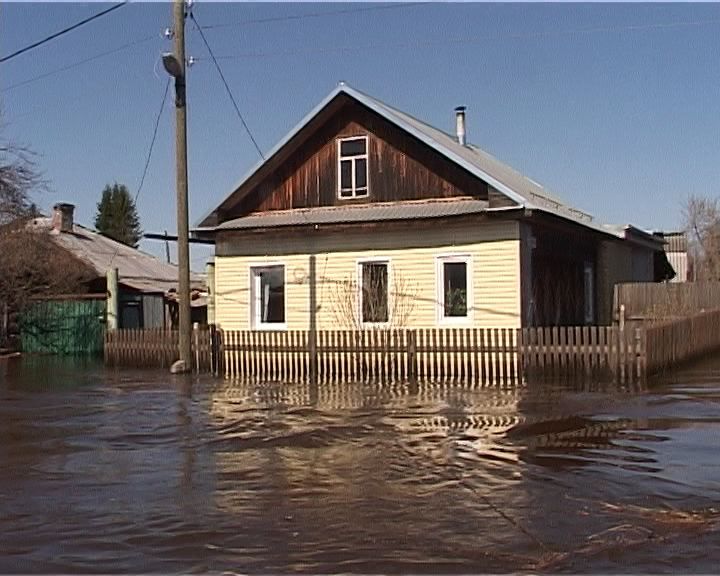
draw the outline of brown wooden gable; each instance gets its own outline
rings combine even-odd
[[[487,184],[363,105],[349,98],[291,154],[270,173],[243,194],[235,204],[223,211],[222,220],[239,217],[254,212],[326,206],[345,206],[359,203],[430,199],[469,196],[484,200],[488,200],[488,188]],[[363,198],[338,199],[338,139],[344,137],[368,135],[368,159],[369,195]]]

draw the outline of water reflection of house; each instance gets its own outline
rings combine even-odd
[[[475,458],[491,452],[503,460],[516,461],[516,455],[497,444],[507,431],[521,423],[523,419],[517,409],[520,394],[519,390],[481,391],[459,385],[450,387],[427,384],[412,386],[405,384],[372,384],[324,383],[320,385],[279,383],[275,384],[234,383],[219,389],[211,398],[211,412],[221,428],[236,421],[239,408],[243,411],[256,407],[259,414],[269,414],[282,420],[284,410],[292,416],[296,409],[306,408],[316,411],[322,421],[364,420],[357,431],[334,424],[328,427],[330,442],[318,441],[327,448],[336,441],[349,440],[382,429],[393,435],[393,441],[405,451],[416,452],[437,463],[446,459],[449,453],[459,450]],[[352,459],[351,451],[339,450],[335,457]],[[273,437],[273,430],[268,430],[269,437]],[[265,444],[272,445],[272,438]],[[254,438],[251,433],[245,439]]]
[[[74,222],[74,204],[55,204],[52,217],[36,217],[28,224],[31,230],[45,234],[58,246],[69,253],[86,272],[87,281],[73,294],[36,298],[21,319],[23,347],[26,351],[41,352],[89,352],[101,350],[107,288],[106,274],[113,268],[118,269],[119,285],[119,328],[171,328],[177,321],[177,267],[142,251],[123,244]],[[191,280],[193,291],[193,320],[204,324],[206,316],[206,299],[204,277],[193,273]]]
[[[323,572],[322,560],[333,549],[335,562],[362,557],[368,549],[392,550],[407,559],[420,558],[430,549],[447,548],[441,526],[453,525],[453,552],[461,555],[496,546],[495,537],[504,531],[514,532],[515,528],[499,521],[487,501],[523,509],[523,478],[518,472],[516,458],[499,444],[504,432],[515,423],[517,391],[480,391],[462,387],[338,384],[306,385],[232,384],[217,388],[209,411],[217,429],[227,434],[213,442],[218,483],[214,502],[219,509],[272,536],[288,533],[287,563],[304,559],[312,571]],[[383,538],[382,547],[367,538]],[[385,558],[384,570],[391,566]]]

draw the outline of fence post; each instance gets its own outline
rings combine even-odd
[[[635,373],[638,383],[642,383],[645,379],[645,354],[643,348],[643,335],[644,327],[642,328],[635,328]]]
[[[119,287],[118,274],[118,268],[112,268],[107,271],[106,282],[107,301],[106,324],[107,330],[117,330],[119,327],[119,296],[118,291]]]
[[[317,349],[317,296],[316,273],[316,256],[313,254],[309,256],[309,305],[310,309],[308,339],[309,365],[309,371],[310,383],[317,383],[317,368],[318,364]]]
[[[224,377],[227,371],[225,356],[225,334],[222,328],[218,328],[220,329],[216,329],[217,355],[217,375]]]
[[[209,361],[210,365],[209,368],[211,374],[216,375],[216,357],[215,340],[216,332],[214,324],[208,324],[209,336]]]
[[[199,323],[195,322],[193,325],[193,340],[195,356],[195,362],[196,374],[200,374],[200,352],[199,329]]]
[[[408,373],[409,381],[414,384],[417,379],[417,364],[416,360],[417,352],[417,334],[416,330],[408,330],[407,333],[408,342],[407,340],[408,348],[407,352],[408,354]]]

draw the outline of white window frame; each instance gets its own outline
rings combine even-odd
[[[252,330],[261,331],[268,331],[273,330],[282,331],[287,330],[287,316],[288,312],[287,305],[287,265],[283,262],[264,262],[260,263],[252,264],[248,267],[249,274],[249,325]],[[283,301],[285,321],[281,323],[279,322],[261,322],[262,315],[260,308],[261,302],[259,298],[259,285],[260,277],[256,272],[261,270],[281,266],[283,269]]]
[[[367,135],[362,135],[358,136],[350,136],[337,139],[337,197],[341,200],[349,200],[368,197],[370,193],[369,146],[369,140]],[[344,142],[353,141],[356,140],[365,140],[365,154],[349,156],[342,156],[341,151],[341,144]],[[351,161],[351,174],[352,188],[345,190],[350,190],[352,194],[348,196],[343,196],[341,168],[342,160]],[[357,194],[356,179],[356,170],[357,160],[365,159],[366,173],[366,184],[364,193]]]
[[[360,328],[384,328],[389,326],[392,320],[392,287],[393,289],[391,261],[388,257],[370,257],[357,260],[356,272],[357,276],[357,311]],[[387,271],[387,304],[388,320],[385,322],[364,322],[363,317],[363,264],[385,264]]]
[[[460,325],[464,326],[471,325],[474,320],[473,272],[472,257],[470,254],[462,253],[450,253],[436,256],[436,291],[437,313],[437,323],[440,325]],[[445,316],[444,263],[464,263],[466,266],[466,286],[467,311],[466,316],[462,317]]]

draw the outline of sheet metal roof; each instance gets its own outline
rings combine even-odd
[[[74,223],[72,232],[60,232],[53,230],[51,217],[37,217],[30,222],[31,227],[37,230],[46,231],[55,242],[92,268],[100,276],[105,276],[110,268],[117,268],[121,283],[142,292],[151,293],[167,293],[170,289],[177,290],[178,282],[178,269],[175,265],[166,263],[151,255],[118,242],[80,225]],[[205,284],[202,275],[191,273],[191,287],[202,288]]]
[[[470,145],[462,145],[452,136],[347,85],[342,82],[319,104],[307,115],[266,155],[267,160],[271,159],[338,96],[345,95],[359,102],[395,125],[404,130],[501,192],[522,207],[549,213],[570,220],[599,232],[621,238],[625,238],[625,234],[596,222],[591,215],[565,203],[539,184],[510,167],[476,146]],[[254,175],[255,175],[268,160],[260,162],[233,188],[233,192],[216,208],[203,217],[199,225],[199,231],[218,229],[210,224],[213,214],[221,207]],[[497,209],[487,208],[488,212]]]
[[[469,198],[458,200],[445,200],[401,203],[395,202],[368,204],[337,207],[326,207],[257,213],[224,222],[217,227],[218,230],[232,230],[290,226],[392,221],[415,219],[424,219],[484,213],[488,206],[487,202]]]

